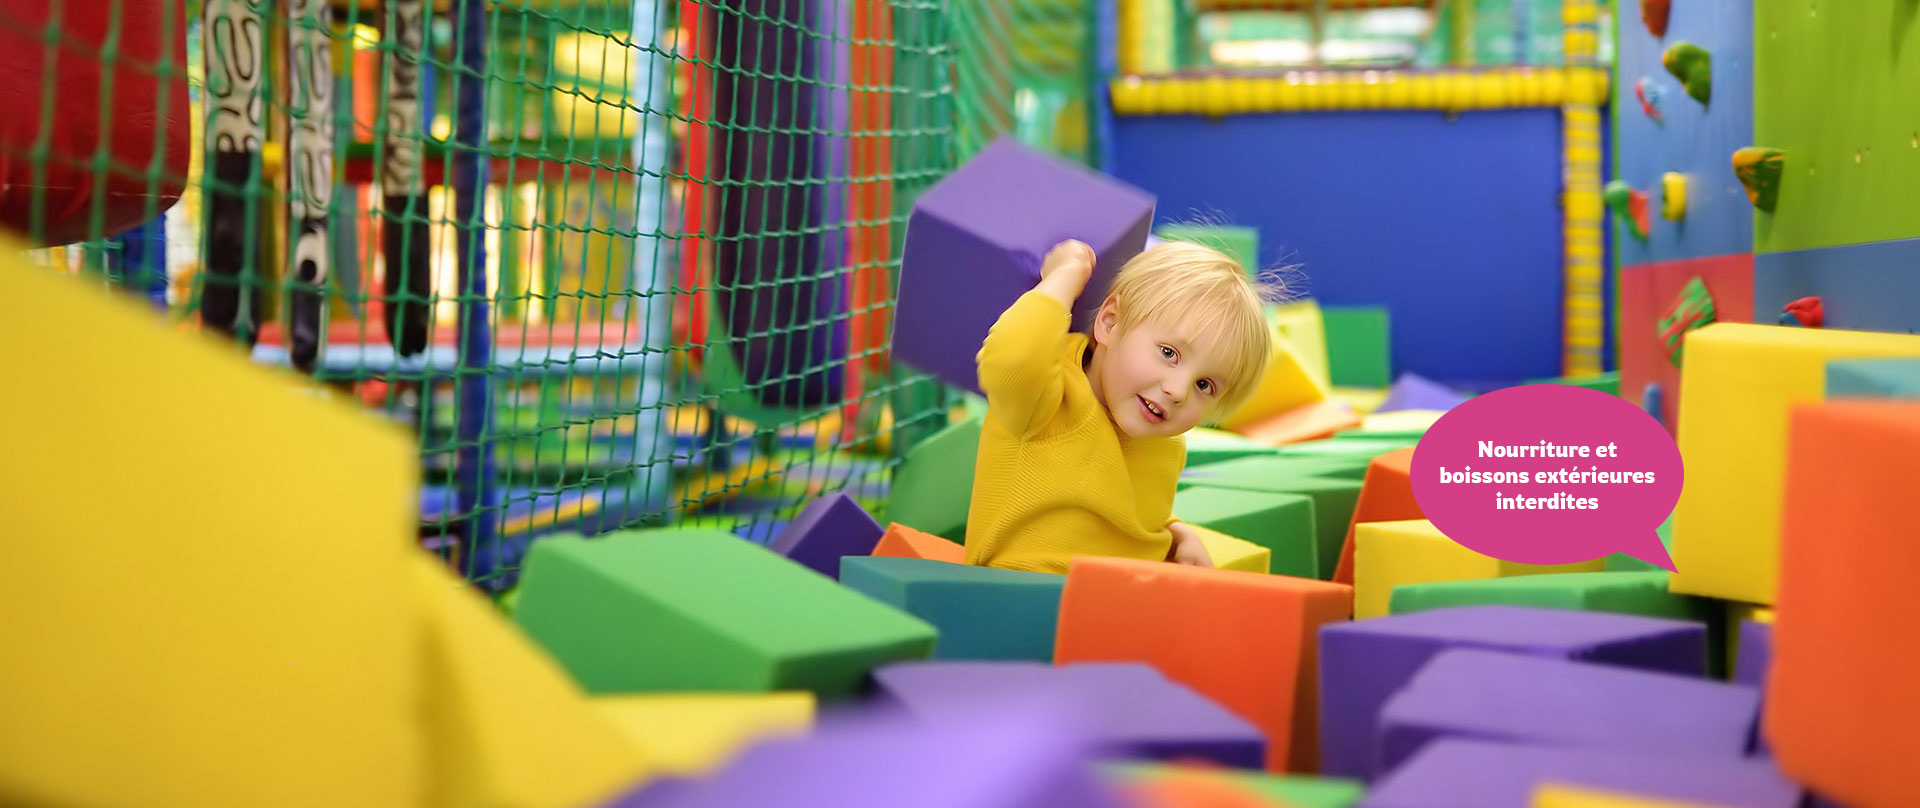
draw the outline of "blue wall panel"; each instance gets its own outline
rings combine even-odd
[[[1854,330],[1920,333],[1920,238],[1755,255],[1753,314],[1756,322],[1775,323],[1784,304],[1807,295],[1821,297],[1825,328]]]
[[[1619,44],[1613,106],[1618,147],[1616,176],[1649,195],[1651,230],[1647,243],[1638,241],[1625,226],[1614,227],[1620,266],[1753,252],[1753,209],[1731,168],[1732,153],[1753,144],[1753,0],[1694,0],[1673,3],[1666,38],[1656,40],[1641,19],[1640,0],[1620,0],[1617,20]],[[1685,39],[1711,52],[1712,80],[1711,104],[1704,106],[1686,94],[1679,81],[1662,67],[1661,55],[1670,44]],[[1661,176],[1670,171],[1688,175],[1688,212],[1681,222],[1666,220],[1659,215]],[[1634,86],[1643,78],[1658,95],[1663,121],[1656,122],[1642,111]]]
[[[1557,109],[1471,112],[1452,119],[1435,112],[1341,112],[1231,116],[1217,121],[1195,116],[1119,117],[1112,142],[1112,173],[1157,195],[1160,222],[1208,218],[1259,229],[1263,265],[1298,265],[1307,293],[1330,305],[1386,305],[1391,311],[1393,370],[1477,388],[1561,373],[1562,298],[1561,125]]]

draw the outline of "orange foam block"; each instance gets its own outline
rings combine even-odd
[[[872,553],[875,557],[893,557],[916,558],[965,564],[965,551],[963,546],[947,539],[897,523],[891,523]]]
[[[1378,455],[1370,462],[1343,545],[1333,582],[1351,585],[1354,581],[1354,546],[1355,526],[1363,522],[1398,521],[1426,518],[1412,492],[1410,470],[1414,447],[1409,447]]]
[[[1323,400],[1295,407],[1282,413],[1244,426],[1241,430],[1244,435],[1257,442],[1273,445],[1280,445],[1330,437],[1341,430],[1359,426],[1363,423],[1363,417],[1353,411],[1344,403],[1333,400]]]
[[[1920,701],[1912,681],[1920,666],[1920,644],[1912,641],[1920,558],[1914,492],[1920,489],[1920,402],[1847,401],[1795,408],[1790,415],[1778,598],[1772,636],[1772,665],[1765,692],[1764,734],[1785,773],[1836,803],[1859,807],[1920,805],[1920,780],[1911,769],[1920,756]]]
[[[1062,597],[1055,649],[1055,663],[1123,661],[1148,663],[1171,679],[1187,685],[1262,729],[1268,739],[1268,771],[1314,772],[1318,767],[1318,635],[1321,624],[1344,620],[1351,611],[1352,587],[1306,579],[1118,558],[1082,557],[1073,560]]]

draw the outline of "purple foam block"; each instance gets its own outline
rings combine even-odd
[[[1747,685],[1764,691],[1765,678],[1771,659],[1771,624],[1748,620],[1741,623],[1734,679],[1736,683]],[[1752,741],[1752,749],[1763,754],[1770,753],[1770,746],[1757,726]]]
[[[1264,764],[1266,741],[1258,728],[1213,701],[1142,663],[1085,663],[1059,666],[1027,662],[934,662],[893,664],[874,671],[878,690],[913,714],[932,721],[952,720],[1015,693],[1071,710],[1090,727],[1103,755],[1169,761],[1191,758],[1239,768],[1258,769]]]
[[[1373,746],[1380,709],[1384,703],[1438,652],[1451,648],[1476,648],[1580,660],[1703,677],[1706,661],[1706,633],[1704,624],[1629,615],[1514,606],[1494,605],[1453,608],[1327,625],[1320,634],[1321,740],[1323,774],[1368,778],[1372,773]]]
[[[1797,808],[1803,793],[1769,762],[1747,758],[1711,758],[1618,750],[1547,747],[1461,739],[1447,739],[1433,743],[1375,786],[1359,808],[1528,808],[1537,786],[1553,783],[1615,791],[1647,798],[1699,803],[1724,808]]]
[[[1383,413],[1401,410],[1449,410],[1468,399],[1466,395],[1440,384],[1411,373],[1403,373],[1390,388],[1388,395],[1374,411]]]
[[[1744,757],[1758,716],[1759,690],[1705,679],[1497,651],[1455,649],[1438,653],[1381,709],[1376,772],[1387,775],[1427,745],[1447,737],[1465,737],[1559,746],[1610,748],[1728,758]]]
[[[1154,197],[1110,178],[1027,147],[1012,137],[1001,137],[918,199],[906,227],[894,326],[893,355],[951,384],[980,394],[975,359],[991,326],[1011,304],[1037,284],[1042,257],[1062,240],[1077,239],[1094,248],[1097,258],[1094,274],[1074,309],[1072,328],[1086,331],[1120,266],[1144,249],[1154,210]]]
[[[884,529],[850,496],[843,492],[835,492],[812,501],[770,544],[771,550],[837,580],[842,557],[849,555],[870,555],[884,534]]]
[[[1069,717],[1044,705],[1018,701],[931,723],[881,710],[822,722],[807,736],[763,742],[749,747],[717,773],[662,789],[640,788],[608,804],[605,808],[738,808],[742,806],[776,806],[854,808],[1123,808],[1116,794],[1094,779],[1093,758],[1081,728]]]

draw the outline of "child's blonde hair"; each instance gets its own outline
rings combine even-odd
[[[1109,293],[1115,304],[1116,326],[1121,333],[1143,322],[1176,323],[1191,316],[1199,327],[1196,338],[1216,344],[1226,357],[1227,377],[1222,381],[1225,388],[1209,421],[1216,421],[1232,413],[1258,388],[1275,348],[1272,333],[1262,303],[1282,300],[1285,290],[1278,280],[1253,280],[1237,261],[1216,249],[1194,243],[1165,241],[1138,254],[1118,271]]]

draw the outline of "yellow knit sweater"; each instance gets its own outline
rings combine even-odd
[[[991,329],[977,357],[981,387],[989,402],[979,445],[965,544],[968,564],[1064,574],[1073,556],[1090,555],[1165,560],[1171,546],[1171,506],[1185,458],[1184,437],[1135,439],[1120,431],[1092,389],[1083,367],[1089,337],[1069,332],[1071,314],[1055,299],[1035,290],[1020,297]]]

